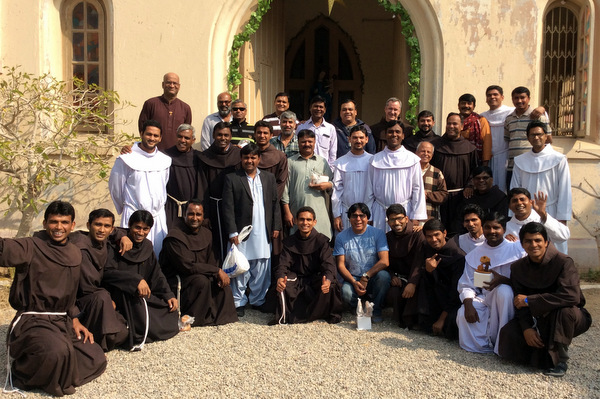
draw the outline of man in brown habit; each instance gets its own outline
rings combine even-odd
[[[180,306],[182,315],[186,314],[195,317],[193,326],[205,326],[222,325],[238,321],[230,285],[230,280],[226,273],[219,267],[212,251],[212,234],[210,230],[203,226],[204,218],[204,210],[201,200],[193,199],[188,203],[184,219],[173,226],[164,241],[160,257],[161,268],[173,292],[177,292],[177,275],[181,280]]]
[[[501,329],[499,339],[499,356],[543,368],[546,376],[563,377],[567,370],[568,348],[573,338],[588,330],[592,321],[590,314],[584,309],[585,299],[581,291],[578,271],[571,258],[559,252],[548,240],[548,233],[542,223],[530,222],[521,228],[519,235],[521,243],[528,256],[511,264],[511,282],[515,296],[514,303],[516,308],[515,317]]]
[[[94,343],[93,335],[78,321],[75,303],[80,276],[81,252],[68,238],[75,225],[75,211],[70,203],[55,200],[46,207],[43,223],[44,231],[31,238],[0,239],[0,266],[15,267],[15,276],[10,290],[9,303],[18,312],[10,325],[7,337],[8,355],[12,360],[8,376],[16,388],[27,389],[39,388],[55,396],[75,393],[75,387],[85,384],[102,374],[106,367],[106,359],[101,347]]]

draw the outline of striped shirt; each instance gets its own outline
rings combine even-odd
[[[508,165],[507,170],[512,171],[515,157],[529,151],[532,147],[527,138],[526,129],[529,123],[533,121],[530,115],[534,109],[530,106],[521,116],[516,115],[516,110],[509,114],[506,118],[504,124],[504,138],[508,143]],[[549,119],[547,113],[543,115],[538,119],[546,124],[546,131],[550,136],[552,132],[549,122]]]

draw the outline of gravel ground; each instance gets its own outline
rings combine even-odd
[[[272,316],[248,309],[241,322],[221,327],[195,328],[168,341],[149,344],[140,352],[131,353],[119,350],[108,353],[108,366],[106,372],[96,380],[79,388],[73,398],[316,398],[325,397],[348,398],[392,398],[415,397],[449,398],[462,397],[487,398],[600,398],[600,331],[597,320],[587,333],[575,339],[570,350],[571,358],[567,375],[561,379],[544,376],[537,370],[506,362],[493,355],[472,354],[460,349],[457,343],[400,328],[387,321],[374,327],[373,331],[357,331],[354,317],[346,313],[342,322],[336,325],[319,322],[304,325],[276,326],[270,327],[266,325]],[[600,319],[600,289],[585,289],[589,309],[595,320]],[[0,315],[0,335],[5,336],[13,310],[1,310]],[[29,398],[48,397],[45,393],[37,391],[28,393]],[[0,362],[5,365],[5,347],[0,350]],[[383,315],[389,321],[391,309],[387,309]]]

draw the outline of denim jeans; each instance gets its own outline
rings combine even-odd
[[[369,298],[374,304],[373,316],[381,316],[382,310],[385,300],[387,292],[390,286],[391,278],[389,273],[385,270],[381,270],[374,276],[370,278],[367,287],[367,291],[364,298]],[[354,289],[353,285],[349,281],[344,281],[342,287],[342,295],[344,303],[348,304],[354,309],[356,309],[358,298],[358,296]],[[356,281],[360,280],[360,277],[354,277]]]

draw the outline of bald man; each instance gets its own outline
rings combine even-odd
[[[218,111],[206,117],[203,123],[201,131],[201,139],[199,143],[194,144],[194,148],[198,150],[203,151],[209,148],[213,141],[213,130],[215,125],[220,122],[232,122],[231,106],[232,98],[230,94],[226,92],[221,92],[217,98],[217,105]]]
[[[148,120],[155,120],[159,122],[162,127],[162,139],[157,148],[162,151],[177,144],[177,128],[182,124],[192,124],[192,114],[190,106],[181,100],[177,98],[180,87],[180,81],[179,77],[176,73],[170,72],[164,75],[162,84],[163,92],[161,96],[151,98],[145,101],[138,120],[138,125],[140,133],[142,133],[144,122]]]

